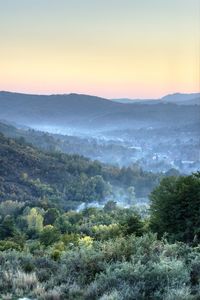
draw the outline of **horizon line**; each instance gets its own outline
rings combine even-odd
[[[142,100],[140,101],[147,100],[159,100],[167,96],[176,95],[185,95],[200,94],[200,90],[199,92],[191,92],[187,93],[181,92],[172,92],[168,94],[164,94],[164,95],[158,98],[142,98],[138,97],[132,98],[124,96],[125,97],[115,97],[111,98],[103,97],[98,95],[79,93],[79,92],[61,93],[31,93],[16,91],[0,90],[0,93],[4,93],[17,94],[35,96],[61,96],[78,95],[83,96],[94,97],[109,100],[124,100],[122,99],[129,100]]]

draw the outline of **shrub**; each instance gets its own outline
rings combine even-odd
[[[96,276],[96,288],[88,292],[88,297],[94,297],[96,300],[100,296],[107,291],[107,293],[111,292],[114,288],[120,295],[121,299],[128,299],[132,300],[136,299],[163,299],[163,295],[170,290],[178,287],[180,288],[189,283],[189,273],[186,267],[183,262],[178,260],[160,259],[159,263],[154,263],[151,261],[147,264],[143,264],[139,261],[137,262],[133,261],[129,262],[116,263],[111,265],[106,268],[106,271]]]
[[[20,245],[10,240],[3,240],[5,241],[0,241],[0,251],[6,251],[10,249],[14,249],[20,251],[21,249]]]
[[[58,241],[60,237],[60,233],[59,232],[54,226],[50,225],[46,225],[43,229],[41,233],[40,234],[40,242],[46,246],[50,245]]]
[[[81,238],[79,238],[78,243],[80,247],[89,248],[91,248],[93,243],[93,238],[92,238],[89,236],[85,236]]]

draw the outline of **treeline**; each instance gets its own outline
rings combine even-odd
[[[200,205],[200,172],[189,176],[164,178],[159,185],[151,194],[150,214],[142,217],[141,212],[133,206],[128,209],[118,207],[114,201],[108,201],[102,209],[92,208],[87,208],[80,212],[72,211],[65,211],[48,202],[39,203],[34,206],[24,202],[8,200],[4,201],[0,204],[0,262],[1,266],[0,277],[0,293],[2,299],[17,299],[21,297],[29,297],[33,299],[95,299],[139,300],[137,299],[195,300],[199,299],[200,289],[200,249],[199,245],[200,237],[199,209]]]

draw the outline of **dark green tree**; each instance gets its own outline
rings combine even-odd
[[[46,246],[48,246],[58,241],[60,237],[60,233],[54,226],[50,225],[46,225],[40,234],[40,242]]]
[[[172,239],[188,242],[194,241],[194,238],[200,240],[200,172],[189,176],[169,177],[163,179],[158,187],[152,192],[150,197],[151,201],[150,209],[151,215],[150,221],[150,225],[153,231],[158,232],[159,236],[163,235],[165,232],[169,234]]]
[[[55,221],[58,217],[59,215],[59,211],[55,208],[51,208],[47,210],[44,216],[44,225],[53,225]]]
[[[135,212],[129,215],[128,215],[120,222],[124,229],[125,234],[134,234],[139,236],[140,235],[143,233],[143,224],[141,220],[141,217]]]
[[[0,226],[0,239],[3,239],[14,236],[15,232],[14,220],[13,219],[10,215],[6,215],[1,225]]]

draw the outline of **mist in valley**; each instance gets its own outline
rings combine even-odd
[[[77,154],[110,166],[127,170],[142,177],[142,172],[147,172],[161,176],[188,174],[197,171],[200,167],[200,141],[199,137],[200,115],[199,94],[184,95],[176,94],[157,101],[147,101],[122,103],[92,96],[71,94],[67,95],[37,96],[2,92],[0,96],[1,109],[0,114],[0,131],[7,136],[14,138],[21,139],[43,150],[55,153]],[[90,199],[90,203],[80,202],[77,209],[80,210],[87,206],[103,207],[107,201],[114,201],[119,206],[130,207],[130,200],[126,188],[113,182],[111,192],[108,197],[104,197],[100,203],[94,199]],[[148,205],[148,198],[151,188],[147,187],[143,186],[133,186],[136,190],[134,205]],[[190,105],[190,99],[195,99],[194,104]],[[165,99],[170,99],[169,104]]]
[[[0,115],[0,119],[9,123],[22,130],[21,134],[28,138],[31,127],[35,132],[30,133],[35,136],[44,134],[46,141],[45,147],[48,149],[68,153],[76,153],[104,163],[108,163],[122,167],[137,164],[145,170],[155,172],[167,172],[171,169],[175,169],[181,173],[188,173],[196,171],[200,165],[199,135],[200,119],[200,115],[199,94],[174,94],[153,102],[149,100],[139,102],[121,103],[96,97],[75,94],[63,95],[41,96],[2,92],[0,95],[0,102],[1,108]],[[36,146],[42,146],[39,142]]]

